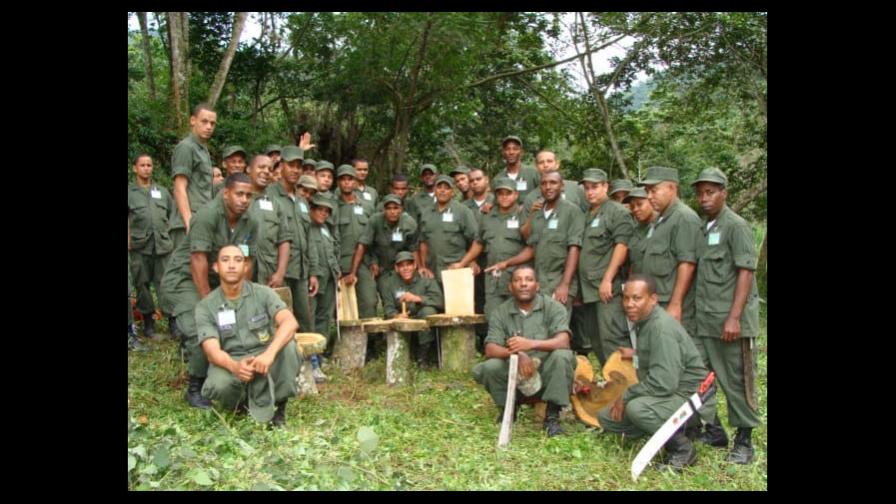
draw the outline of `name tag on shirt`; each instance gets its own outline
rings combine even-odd
[[[260,200],[259,202],[259,206],[262,210],[269,211],[273,211],[273,205],[271,201],[267,200]]]
[[[363,215],[363,208],[360,206],[355,205],[353,209],[355,215]]]
[[[561,193],[561,197],[565,200],[566,199],[566,195],[565,193]]]
[[[397,290],[395,293],[395,297],[396,299],[400,299],[406,292],[405,290]]]
[[[637,355],[633,355],[633,367],[634,369],[638,369],[639,367],[639,360]]]
[[[547,228],[550,229],[554,230],[558,229],[558,224],[559,220],[557,219],[550,219],[549,221],[548,219],[548,224]]]
[[[519,227],[519,221],[515,218],[514,218],[507,220],[507,224],[506,222],[507,229],[518,229]]]
[[[591,227],[594,228],[598,227],[600,222],[600,218],[597,218],[593,220],[591,224]]]
[[[230,309],[218,312],[217,316],[219,328],[229,327],[236,323],[235,314],[234,310]]]
[[[150,191],[151,197],[154,199],[160,199],[162,198],[160,190],[154,189]]]
[[[308,209],[307,205],[303,202],[299,202],[299,207],[302,212],[307,214],[308,213]]]
[[[400,230],[397,230],[392,233],[392,241],[395,242],[399,242],[403,241],[403,238]]]
[[[711,232],[708,236],[708,245],[718,245],[720,242],[720,232]]]
[[[371,195],[369,193],[365,192],[362,193],[362,194],[365,200],[371,201],[372,199]]]
[[[244,256],[248,257],[249,255],[249,246],[246,244],[240,244],[239,247],[241,250]]]
[[[321,227],[321,232],[324,236],[328,237],[332,237],[331,236],[329,232],[326,227]]]
[[[442,216],[442,222],[453,222],[453,214],[451,213],[443,213]]]
[[[523,180],[517,180],[516,185],[517,191],[523,191],[527,190],[527,181]]]

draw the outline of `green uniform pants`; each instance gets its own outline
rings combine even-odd
[[[179,228],[175,229],[169,229],[169,235],[173,243],[173,251],[177,250],[181,243],[186,237],[187,234],[185,228]],[[177,217],[178,219],[181,217]]]
[[[182,332],[185,343],[185,351],[188,362],[187,365],[188,372],[191,376],[202,377],[207,376],[209,364],[207,358],[198,341],[198,331],[195,319],[195,309],[188,309],[180,313],[175,313],[177,327]],[[200,301],[194,287],[193,289],[178,294],[181,296],[191,296],[195,297],[195,302],[190,304],[194,307]]]
[[[593,311],[593,307],[591,303],[582,305],[573,306],[570,321],[571,339],[570,343],[572,349],[576,352],[588,353],[592,348],[592,340],[596,331],[596,327],[594,323],[596,316]],[[598,357],[601,357],[600,352],[597,352]],[[599,362],[603,363],[603,359]]]
[[[417,341],[420,346],[432,343],[435,339],[432,328],[416,332]],[[425,306],[416,312],[411,318],[425,320],[426,316],[434,315],[438,313],[436,309],[430,306]]]
[[[542,389],[534,395],[541,399],[564,407],[570,405],[569,397],[572,390],[576,361],[573,351],[566,349],[562,349],[549,352],[534,351],[526,353],[533,358],[537,357],[543,360],[538,370],[542,380]],[[474,379],[485,387],[499,408],[503,408],[506,400],[509,365],[509,360],[492,358],[473,367],[473,373]]]
[[[684,328],[691,337],[700,354],[704,361],[704,365],[709,366],[706,356],[706,352],[703,346],[702,338],[697,337],[696,308],[695,301],[690,300],[687,295],[682,306],[682,318],[681,323]],[[668,303],[659,303],[664,309],[668,307]],[[692,286],[692,289],[696,288]]]
[[[360,319],[376,317],[376,310],[378,301],[377,284],[368,266],[362,263],[359,267],[357,274],[357,281],[355,285],[359,315]]]
[[[634,438],[653,435],[684,403],[686,399],[676,395],[662,397],[642,396],[631,400],[626,403],[622,420],[618,422],[611,419],[610,411],[612,404],[601,410],[598,414],[598,419],[601,426],[605,431],[615,433]],[[700,418],[711,418],[715,415],[716,407],[716,396],[713,396],[700,410],[699,415],[694,415],[688,420],[688,425],[695,426],[700,426]]]
[[[293,312],[299,323],[299,332],[314,332],[314,321],[312,317],[308,293],[308,279],[296,279],[286,278],[286,285],[291,291],[293,302]]]
[[[146,314],[154,312],[155,306],[150,288],[151,284],[155,289],[156,294],[159,295],[160,291],[160,283],[170,254],[160,255],[147,255],[137,252],[131,252],[131,269],[134,280],[134,284],[137,290],[137,308],[141,313]]]
[[[589,308],[588,317],[596,329],[589,332],[591,340],[591,347],[595,352],[602,366],[609,356],[620,347],[631,348],[632,346],[625,315],[621,302],[621,296],[613,296],[609,303],[605,304],[599,301],[586,304]]]
[[[696,338],[702,341],[709,363],[709,368],[715,371],[718,383],[725,394],[727,402],[728,422],[733,427],[756,428],[760,422],[757,412],[752,409],[747,401],[746,388],[744,373],[744,361],[742,353],[743,344],[750,345],[750,338],[740,338],[730,343],[726,343],[719,338],[708,337],[706,338]],[[757,352],[754,340],[754,344],[751,350],[754,382],[752,388],[755,393],[755,378],[758,374]],[[758,405],[758,398],[754,396],[754,402]]]
[[[333,337],[331,335],[330,324],[335,316],[336,298],[336,287],[334,277],[330,275],[318,277],[319,286],[317,294],[311,300],[311,308],[314,318],[314,330],[312,331],[320,334],[327,338],[327,348],[331,350]]]
[[[208,375],[201,392],[203,396],[213,401],[219,401],[224,409],[234,410],[250,385],[242,382],[226,369],[211,364],[208,369]],[[276,356],[269,370],[271,376],[273,380],[275,401],[280,401],[297,395],[296,378],[301,362],[296,350],[295,341],[291,339],[288,343]],[[259,380],[268,381],[265,376],[256,373],[253,381]],[[260,349],[255,355],[262,353],[264,349]],[[237,361],[242,357],[232,357]]]

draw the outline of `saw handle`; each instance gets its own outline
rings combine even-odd
[[[715,372],[711,371],[704,381],[699,385],[698,393],[702,396],[709,390],[713,383],[715,379]]]

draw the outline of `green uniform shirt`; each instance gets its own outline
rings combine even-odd
[[[654,277],[657,284],[657,294],[661,303],[667,303],[671,297],[677,277],[677,265],[682,262],[697,263],[696,250],[697,244],[700,234],[700,220],[696,213],[681,201],[676,199],[653,224],[652,229],[648,231],[643,262],[643,272]],[[687,293],[685,301],[693,296],[693,286]]]
[[[519,201],[525,201],[530,192],[540,189],[541,175],[534,167],[522,165],[516,175],[516,178],[508,174],[506,167],[499,171],[497,175],[492,180],[492,182],[503,176],[512,179],[517,185],[517,190],[519,193]]]
[[[359,196],[363,200],[368,203],[375,208],[376,208],[379,198],[377,190],[371,186],[365,185],[363,189],[360,189],[355,191]]]
[[[576,206],[585,213],[589,211],[590,207],[585,196],[583,185],[570,180],[563,179],[564,189],[560,197]],[[523,202],[527,211],[531,211],[533,205],[536,200],[543,195],[540,186],[528,194]]]
[[[226,299],[220,286],[215,289],[196,305],[195,317],[200,345],[206,339],[215,338],[219,339],[221,349],[237,360],[245,355],[257,355],[271,343],[276,332],[275,323],[276,314],[287,307],[278,295],[269,287],[256,283],[244,282],[239,299],[230,301]],[[222,314],[230,310],[234,311],[235,323],[222,323]]]
[[[424,217],[421,227],[420,242],[427,242],[429,249],[428,262],[435,276],[439,280],[441,270],[463,258],[472,242],[478,236],[478,225],[477,220],[470,209],[457,201],[451,200],[443,211],[439,211],[437,206],[433,207],[428,218]]]
[[[289,261],[287,268],[287,278],[296,279],[303,279],[308,277],[309,260],[308,251],[307,227],[301,214],[300,203],[304,204],[307,212],[307,205],[301,197],[290,195],[281,183],[273,183],[267,187],[267,195],[275,201],[284,209],[288,228],[292,236]],[[306,212],[304,216],[310,225],[310,220]]]
[[[472,210],[476,216],[481,219],[482,214],[481,210],[481,206],[477,204],[473,198],[461,201],[461,203]],[[494,193],[488,192],[484,201],[482,205],[489,204],[495,205],[495,198]]]
[[[338,252],[338,242],[336,238],[327,226],[320,226],[315,223],[312,223],[309,236],[309,242],[311,250],[309,254],[311,263],[310,272],[311,276],[323,277],[336,275],[337,279],[340,275]]]
[[[644,274],[643,262],[646,244],[647,244],[646,237],[650,227],[649,225],[643,225],[635,221],[636,226],[634,227],[629,246],[628,262],[632,265],[632,274]]]
[[[389,319],[394,317],[401,312],[401,304],[399,300],[404,293],[409,292],[422,298],[424,303],[407,303],[407,310],[410,316],[414,317],[423,307],[431,307],[438,312],[443,311],[444,301],[442,292],[437,282],[433,279],[427,279],[415,272],[410,284],[406,284],[402,278],[396,273],[388,276],[379,286],[380,296],[382,300],[385,318]]]
[[[177,212],[175,202],[167,189],[153,183],[149,188],[143,188],[133,182],[128,189],[128,203],[132,250],[145,255],[164,255],[170,253],[173,249],[173,242],[169,235],[169,224],[174,221]]]
[[[610,264],[616,243],[628,245],[634,230],[634,222],[628,210],[619,203],[608,199],[601,204],[596,213],[588,212],[585,216],[584,233],[581,253],[579,259],[578,269],[581,285],[583,290],[582,297],[584,303],[590,303],[599,301],[599,287]],[[622,281],[622,264],[612,283],[612,292],[614,296],[620,294]]]
[[[547,220],[544,210],[537,211],[532,218],[528,244],[534,247],[536,273],[542,291],[551,295],[563,277],[566,260],[569,254],[569,247],[574,246],[581,247],[584,228],[584,214],[574,205],[559,198],[550,216]],[[574,299],[578,291],[578,282],[574,274],[569,287],[569,296]]]
[[[436,206],[434,194],[427,193],[425,190],[421,190],[406,198],[405,201],[405,211],[414,218],[418,225],[418,228],[422,229],[424,218],[432,208]]]
[[[366,246],[368,251],[372,257],[373,263],[378,264],[382,270],[388,271],[393,269],[395,256],[402,251],[415,252],[418,248],[418,228],[415,219],[406,213],[402,212],[395,227],[390,227],[387,223],[383,212],[378,212],[371,217],[369,225],[365,229],[358,242]]]
[[[669,315],[661,306],[657,305],[647,318],[635,324],[636,336],[637,375],[639,382],[626,390],[624,397],[625,402],[641,396],[662,397],[674,395],[685,398],[696,392],[701,382],[706,378],[707,372],[699,353],[692,339],[679,322]]]
[[[482,214],[479,230],[479,234],[476,239],[484,248],[484,253],[479,256],[485,258],[485,264],[489,266],[508,259],[518,254],[527,245],[519,230],[525,222],[527,214],[521,205],[517,205],[517,207],[506,214],[501,214],[500,210],[496,205],[486,214]],[[486,274],[485,281],[486,294],[498,293],[502,295],[509,295],[508,287],[513,271],[519,266],[513,266],[502,272],[497,279],[491,274]]]
[[[567,312],[564,306],[548,295],[536,294],[531,312],[523,314],[517,305],[515,299],[511,298],[500,305],[489,317],[488,333],[483,344],[494,343],[506,348],[506,341],[516,333],[528,339],[539,340],[547,340],[553,338],[558,332],[570,332],[567,321]]]
[[[281,205],[279,201],[265,194],[254,195],[251,204],[247,212],[251,218],[258,221],[258,231],[256,239],[256,248],[254,254],[256,263],[264,263],[264,268],[272,274],[277,270],[278,245],[287,241],[292,242],[294,235],[289,224],[287,214],[288,208]],[[257,272],[262,268],[256,268]]]
[[[191,212],[193,215],[211,201],[214,195],[212,191],[212,183],[213,175],[211,158],[206,145],[202,144],[195,135],[191,133],[176,146],[172,158],[172,176],[185,175],[188,179],[187,194]],[[172,223],[173,229],[186,228],[183,220],[178,211],[177,217]]]
[[[348,203],[339,198],[337,209],[338,215],[337,220],[339,228],[340,258],[340,270],[347,272],[351,271],[351,265],[356,245],[367,227],[374,212],[374,206],[355,194],[354,203]],[[364,263],[370,264],[369,254],[365,254]]]
[[[696,295],[698,336],[721,338],[724,322],[733,304],[739,268],[755,271],[758,257],[754,246],[752,231],[750,225],[726,205],[708,230],[705,221],[701,227],[701,236],[697,247],[698,265],[696,275]],[[754,274],[751,288],[741,318],[741,336],[751,338],[758,336],[758,290]]]

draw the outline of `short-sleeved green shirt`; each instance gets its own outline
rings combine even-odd
[[[440,272],[449,265],[462,259],[478,234],[478,222],[470,209],[457,201],[451,200],[443,211],[439,211],[437,205],[431,209],[428,216],[423,217],[422,231],[420,235],[420,242],[427,242],[429,249],[428,262],[436,278],[440,278]]]
[[[244,282],[239,298],[235,300],[226,300],[223,290],[219,287],[210,292],[208,296],[198,303],[195,310],[195,317],[200,345],[205,339],[218,338],[222,349],[235,359],[248,355],[256,355],[262,351],[271,343],[276,332],[275,321],[276,314],[287,307],[280,297],[269,287],[256,283]],[[232,324],[222,324],[219,314],[227,310],[234,310],[236,322]]]
[[[428,213],[429,210],[436,206],[434,193],[429,193],[424,190],[420,190],[405,199],[405,211],[414,218],[418,225],[418,228],[422,228],[424,215]]]
[[[368,203],[375,208],[376,208],[379,198],[378,191],[370,185],[365,185],[363,189],[359,189],[355,191],[359,196],[363,200]]]
[[[272,198],[266,194],[255,195],[248,211],[249,217],[258,221],[258,233],[256,239],[256,247],[254,255],[256,262],[264,262],[269,271],[276,271],[279,244],[287,241],[291,243],[294,237],[288,221],[287,211],[276,198]]]
[[[502,168],[492,180],[492,184],[496,180],[502,177],[506,177],[516,182],[519,195],[519,201],[525,201],[530,192],[538,190],[540,186],[541,175],[534,167],[522,165],[516,174],[512,176],[508,173],[506,167]]]
[[[337,211],[338,215],[337,220],[339,228],[340,258],[340,267],[342,271],[347,272],[351,271],[351,265],[356,246],[368,225],[374,212],[374,205],[354,194],[354,203],[347,203],[340,197],[338,201]],[[369,264],[369,254],[366,253],[365,264]]]
[[[290,256],[287,268],[287,278],[296,279],[307,278],[309,261],[308,252],[307,228],[302,219],[299,203],[305,201],[299,196],[290,195],[281,183],[273,183],[267,187],[267,194],[285,210],[286,222],[292,236],[290,248]]]
[[[650,225],[643,225],[636,222],[629,244],[628,262],[630,262],[632,274],[640,274],[644,273],[643,268],[643,261],[646,244],[646,236],[649,230]]]
[[[129,218],[132,250],[145,255],[164,255],[170,253],[173,249],[173,242],[169,235],[169,224],[174,221],[177,211],[173,198],[166,188],[153,184],[148,188],[143,188],[135,183],[129,184],[128,197]]]
[[[678,264],[684,262],[697,263],[696,248],[700,233],[700,220],[696,213],[681,201],[676,199],[653,224],[652,229],[648,229],[642,266],[643,272],[655,278],[657,285],[657,294],[661,303],[666,303],[670,300],[676,281]],[[691,299],[694,291],[693,286],[688,292],[685,300]]]
[[[440,312],[444,309],[444,301],[441,289],[434,279],[425,278],[415,273],[410,284],[406,284],[398,274],[388,275],[379,285],[379,291],[383,304],[384,314],[387,319],[395,317],[401,310],[400,298],[404,293],[409,292],[422,298],[424,303],[407,303],[408,312],[413,318],[423,307],[431,307]]]
[[[489,314],[488,333],[483,343],[494,343],[501,346],[506,347],[506,341],[516,333],[528,339],[539,340],[547,340],[552,338],[560,332],[570,332],[567,320],[568,315],[564,306],[548,295],[536,294],[531,312],[527,314],[522,313],[514,298],[509,299],[498,306],[494,313]]]
[[[372,258],[374,263],[379,265],[381,269],[389,270],[393,269],[395,256],[402,251],[415,252],[418,248],[418,228],[415,219],[406,213],[402,212],[395,226],[391,228],[387,223],[383,212],[378,212],[372,216],[368,225],[361,236],[358,242],[366,246]]]
[[[527,214],[522,205],[518,205],[507,214],[502,214],[496,205],[488,213],[483,215],[480,222],[479,234],[475,240],[484,246],[484,253],[479,256],[485,258],[484,264],[490,266],[515,256],[521,252],[526,245],[526,241],[520,233],[520,229],[527,219]],[[502,271],[497,279],[491,274],[485,274],[485,286],[487,294],[499,293],[503,295],[508,292],[508,287],[513,271],[519,266],[515,266]]]
[[[577,206],[583,213],[588,212],[590,207],[585,196],[583,186],[573,181],[564,179],[564,189],[560,197]],[[538,198],[543,196],[540,186],[527,195],[523,203],[527,211],[530,211],[534,203]]]
[[[172,176],[184,175],[188,178],[187,194],[191,212],[193,214],[210,202],[214,196],[212,186],[213,173],[211,158],[207,146],[201,143],[195,135],[191,133],[175,147],[172,159]],[[186,228],[178,211],[177,217],[172,224],[172,229],[181,229]]]
[[[599,301],[599,286],[604,277],[612,259],[613,252],[617,244],[623,244],[627,246],[633,233],[634,223],[629,211],[619,203],[608,199],[601,204],[597,211],[593,213],[589,210],[585,217],[583,241],[578,267],[578,271],[581,284],[583,290],[582,297],[584,303],[590,303]],[[621,292],[622,276],[618,271],[612,282],[612,292],[614,296]]]
[[[341,273],[339,265],[338,248],[338,241],[330,230],[328,226],[322,226],[312,223],[310,230],[309,238],[311,263],[310,275],[319,277],[334,276],[338,277]]]
[[[542,292],[552,294],[555,289],[562,279],[567,258],[569,254],[569,247],[576,246],[581,248],[584,228],[584,215],[576,206],[569,202],[558,198],[556,205],[547,219],[544,210],[537,211],[532,218],[528,244],[534,247],[536,273]],[[573,299],[578,291],[578,282],[574,274],[569,287],[569,294]]]
[[[726,205],[708,230],[705,221],[701,227],[701,236],[697,246],[698,264],[695,283],[696,287],[697,320],[698,336],[705,337],[721,337],[725,319],[731,310],[736,289],[738,273],[740,269],[756,270],[757,257],[750,225]],[[741,317],[741,336],[751,338],[758,336],[758,290],[755,275]]]

